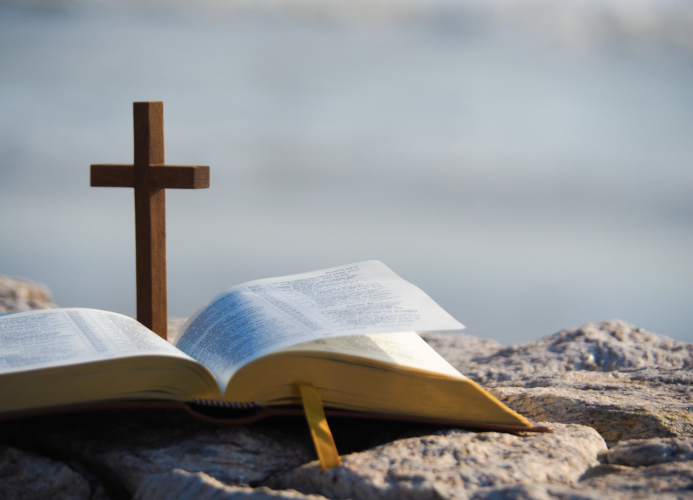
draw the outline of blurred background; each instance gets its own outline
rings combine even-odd
[[[90,163],[132,163],[132,101],[164,100],[167,163],[211,165],[211,189],[167,192],[169,314],[186,317],[223,289],[248,280],[296,273],[376,258],[422,289],[467,326],[467,333],[511,343],[535,339],[564,328],[616,317],[677,339],[693,342],[693,3],[667,0],[439,0],[87,1],[0,2],[0,273],[25,277],[49,284],[59,305],[93,307],[135,315],[134,206],[132,189],[89,188]]]

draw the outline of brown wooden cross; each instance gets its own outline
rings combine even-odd
[[[178,166],[164,165],[164,139],[163,102],[135,102],[133,106],[134,126],[134,165],[96,164],[91,166],[91,187],[135,187],[137,315],[137,320],[166,340],[167,337],[166,231],[165,224],[165,188],[193,189],[208,188],[210,183],[209,166]]]

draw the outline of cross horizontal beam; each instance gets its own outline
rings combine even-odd
[[[166,165],[164,166],[152,166],[149,170],[150,188],[199,189],[210,188],[210,171],[209,166],[182,166]],[[135,171],[133,165],[121,164],[92,164],[90,171],[91,181],[90,186],[95,187],[135,187]]]

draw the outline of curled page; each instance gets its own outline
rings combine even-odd
[[[338,336],[409,331],[457,330],[465,328],[417,287],[405,281],[378,260],[359,263],[290,276],[253,281],[231,288],[220,294],[188,320],[176,345],[179,349],[207,366],[217,378],[223,393],[233,373],[249,362],[276,350],[309,341]]]

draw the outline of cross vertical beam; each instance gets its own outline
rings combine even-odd
[[[160,335],[167,330],[167,293],[166,246],[165,189],[151,183],[151,169],[165,164],[163,106],[163,102],[135,102],[133,106],[134,130],[134,167],[136,245],[137,320]]]
[[[137,315],[137,320],[165,339],[167,338],[167,303],[165,193],[165,188],[198,189],[209,187],[209,166],[181,166],[165,165],[164,150],[163,102],[135,102],[133,106],[134,132],[134,165],[91,164],[91,187],[135,187]]]

